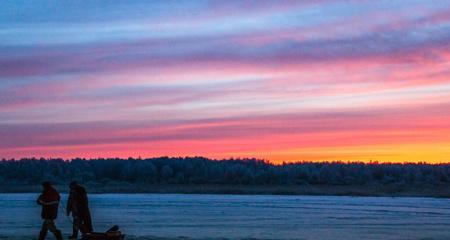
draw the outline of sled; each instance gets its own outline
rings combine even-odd
[[[99,232],[95,232],[87,233],[86,236],[81,240],[124,240],[125,236],[126,235],[122,234],[117,225],[115,225],[107,231],[103,233]]]

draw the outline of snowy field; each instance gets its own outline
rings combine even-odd
[[[101,194],[90,195],[91,207],[95,230],[102,231],[117,223],[127,235],[127,239],[307,239],[330,240],[342,239],[423,240],[450,240],[450,199],[416,198],[355,197],[315,196],[210,195],[157,194]],[[39,194],[32,193],[28,194],[0,194],[0,239],[35,239],[40,227],[40,208],[34,201]],[[65,235],[70,235],[70,223],[61,207],[57,224],[63,231]],[[63,204],[68,196],[63,195]]]

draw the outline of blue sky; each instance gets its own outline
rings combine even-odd
[[[211,157],[252,156],[278,161],[317,160],[448,161],[450,141],[449,109],[450,5],[448,1],[85,1],[2,1],[0,11],[0,131],[0,157],[47,156],[76,157],[120,156],[201,155]]]

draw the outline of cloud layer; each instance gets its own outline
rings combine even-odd
[[[186,1],[168,3],[164,1],[75,3],[42,3],[6,1],[0,11],[0,158],[33,156],[56,157],[103,157],[203,155],[209,157],[259,157],[275,161],[322,160],[408,161],[449,162],[450,151],[450,5],[448,1],[352,1]]]

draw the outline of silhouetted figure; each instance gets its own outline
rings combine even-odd
[[[81,186],[75,181],[74,181],[69,184],[70,191],[66,209],[68,217],[72,212],[73,222],[73,231],[72,236],[69,237],[72,239],[76,239],[78,235],[78,231],[81,231],[83,238],[87,233],[91,233],[93,230],[89,208],[87,194],[85,188]]]
[[[58,208],[60,200],[60,196],[56,189],[52,186],[50,182],[42,182],[43,189],[43,193],[37,198],[37,203],[42,206],[41,216],[44,221],[43,222],[41,230],[39,236],[39,240],[44,240],[49,229],[55,236],[57,240],[62,240],[62,235],[60,230],[56,228],[54,221],[57,218]]]

